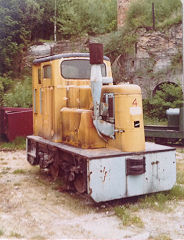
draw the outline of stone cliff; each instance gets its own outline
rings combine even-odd
[[[147,32],[147,30],[143,28],[138,30],[137,35],[137,41],[135,45],[135,49],[134,54],[128,56],[124,56],[120,55],[116,60],[113,65],[114,75],[115,81],[119,82],[120,81],[135,83],[142,87],[143,95],[145,97],[150,96],[156,89],[158,85],[164,82],[172,82],[177,84],[181,81],[182,75],[182,25],[181,24],[170,27],[170,29],[165,32],[157,31],[151,31]]]

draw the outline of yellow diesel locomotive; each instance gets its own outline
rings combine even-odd
[[[76,190],[81,193],[87,192],[96,202],[105,201],[171,189],[175,182],[176,178],[175,148],[163,146],[150,143],[145,143],[143,117],[141,88],[137,85],[129,84],[114,85],[113,82],[110,61],[108,57],[103,56],[103,46],[100,44],[90,44],[90,53],[67,53],[43,57],[34,60],[32,73],[33,79],[33,123],[34,134],[27,137],[27,159],[31,165],[40,165],[41,168],[49,168],[54,179],[62,175],[67,188]]]

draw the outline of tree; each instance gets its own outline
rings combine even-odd
[[[35,0],[23,0],[25,1],[19,0],[0,0],[0,73],[1,75],[8,72],[14,76],[21,72],[23,63],[22,61],[24,53],[25,53],[30,43],[31,39],[31,35],[33,30],[38,23],[40,19],[42,13],[39,6]]]
[[[92,35],[105,33],[116,30],[116,0],[100,0],[102,1],[96,0],[57,0],[57,17],[58,31],[62,34],[60,35],[68,37],[75,36],[80,36],[87,33],[87,34]]]
[[[54,17],[54,0],[37,0],[38,5],[39,3],[41,14],[41,16],[37,25],[35,25],[32,31],[32,41],[35,40],[37,40],[41,38],[46,39],[50,39],[52,35],[52,39],[53,38],[54,24],[53,25]]]

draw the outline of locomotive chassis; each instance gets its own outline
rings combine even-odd
[[[146,143],[146,150],[141,152],[125,152],[115,149],[108,149],[104,148],[98,149],[83,149],[61,143],[55,143],[38,136],[27,136],[27,159],[31,165],[40,165],[41,168],[49,168],[54,180],[61,174],[68,189],[74,189],[81,193],[86,193],[96,202],[100,202],[140,195],[155,192],[170,190],[176,182],[176,171],[175,148],[151,143]]]

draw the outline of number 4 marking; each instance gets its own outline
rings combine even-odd
[[[136,97],[132,103],[132,105],[136,106],[137,108],[138,102],[137,104],[137,100]]]

